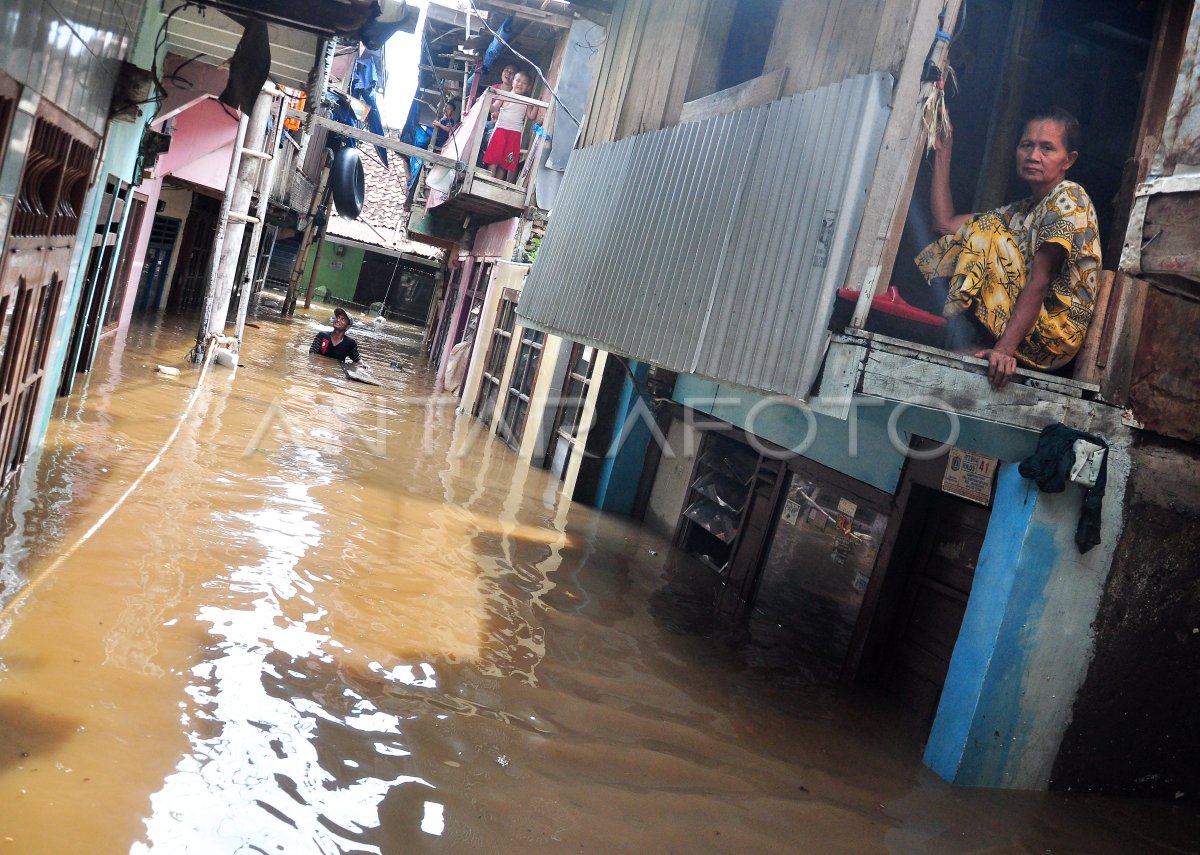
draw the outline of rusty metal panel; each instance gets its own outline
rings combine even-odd
[[[1200,402],[1200,354],[1195,347],[1195,332],[1200,326],[1200,305],[1185,296],[1149,286],[1147,294],[1129,394],[1129,404],[1134,416],[1143,428],[1159,434],[1193,442],[1200,440],[1200,427],[1196,415]]]
[[[1193,250],[1197,235],[1195,224],[1200,218],[1200,64],[1200,15],[1193,6],[1179,71],[1159,146],[1146,180],[1136,190],[1120,264],[1122,270],[1136,274],[1171,274],[1200,281],[1200,253]]]
[[[804,398],[810,392],[828,339],[826,329],[838,288],[843,285],[889,109],[893,78],[885,73],[863,75],[761,106],[582,149],[574,155],[517,311],[524,323],[631,358],[749,388]]]

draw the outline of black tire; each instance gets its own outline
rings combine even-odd
[[[336,153],[330,174],[330,185],[335,206],[339,215],[351,219],[357,218],[361,211],[365,196],[365,176],[360,153],[355,146],[345,146]]]

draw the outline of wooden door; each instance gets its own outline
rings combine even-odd
[[[96,136],[47,101],[39,102],[12,210],[0,271],[0,485],[24,462],[30,445],[31,433],[60,307],[81,216],[87,205],[90,173],[96,159]]]
[[[921,520],[913,519],[911,530],[915,542],[899,602],[882,675],[883,683],[923,718],[930,721],[935,713],[964,615],[989,517],[988,509],[939,491],[917,488],[927,493]]]

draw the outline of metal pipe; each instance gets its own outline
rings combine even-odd
[[[258,159],[241,157],[240,145],[235,155],[238,165],[235,179],[227,190],[224,231],[215,274],[210,285],[205,332],[209,335],[223,334],[241,251],[246,224],[244,216],[248,211],[253,188],[260,165]],[[242,142],[249,138],[254,148],[261,149],[276,90],[273,84],[268,84],[259,94],[246,122],[247,126]]]
[[[284,118],[287,108],[287,98],[281,98],[275,114],[275,123],[268,152],[270,156],[259,176],[256,215],[257,220],[254,224],[246,256],[247,260],[243,274],[234,334],[237,339],[239,352],[248,311],[249,300],[254,290],[254,272],[275,175],[277,171]]]
[[[244,112],[240,117],[231,157],[229,173],[218,219],[217,229],[213,244],[211,268],[213,272],[208,284],[200,326],[197,332],[195,355],[197,361],[203,357],[214,308],[215,279],[219,276],[220,260],[223,256],[229,224],[228,216],[231,206],[241,161],[241,153],[247,133],[250,118]]]

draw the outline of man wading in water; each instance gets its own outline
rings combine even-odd
[[[339,307],[334,310],[333,327],[332,332],[318,332],[310,347],[310,352],[333,358],[342,361],[348,356],[353,363],[359,364],[360,358],[357,342],[352,338],[344,334],[352,323],[350,318],[343,308]]]

